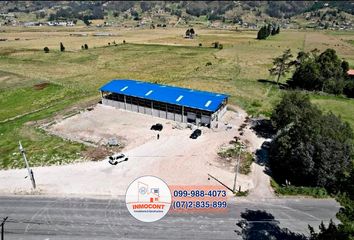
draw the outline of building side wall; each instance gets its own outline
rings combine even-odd
[[[185,107],[185,108],[178,106],[163,103],[159,102],[153,102],[142,99],[131,97],[126,97],[122,95],[108,95],[102,97],[102,104],[114,107],[119,109],[123,109],[135,112],[171,120],[179,122],[189,122],[193,123],[197,125],[208,125],[212,128],[216,127],[219,121],[225,113],[227,109],[226,104],[222,104],[220,108],[216,112],[212,113],[195,109]]]

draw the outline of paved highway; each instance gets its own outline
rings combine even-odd
[[[229,209],[228,213],[210,214],[184,214],[170,213],[159,221],[152,223],[144,223],[134,219],[127,210],[124,201],[117,199],[60,198],[53,198],[33,196],[14,196],[8,197],[0,196],[0,219],[6,216],[10,217],[5,225],[5,240],[16,239],[36,240],[67,239],[242,239],[243,235],[236,233],[242,229],[236,224],[243,220],[249,220],[242,226],[248,226],[243,233],[250,239],[260,239],[253,234],[261,234],[270,238],[274,235],[278,239],[282,239],[291,232],[308,233],[307,225],[318,226],[322,220],[326,223],[334,217],[340,206],[333,200],[297,199],[265,199],[255,202],[245,199],[229,201]],[[283,228],[289,228],[288,232]]]

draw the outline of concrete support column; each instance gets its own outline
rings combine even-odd
[[[127,110],[126,97],[126,95],[124,95],[124,102],[125,110]]]
[[[184,121],[184,106],[182,106],[182,124]]]
[[[168,112],[167,107],[168,109],[167,104],[165,104],[166,108],[165,115],[166,117],[164,118],[168,119]]]

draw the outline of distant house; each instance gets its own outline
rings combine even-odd
[[[349,77],[349,78],[354,79],[354,69],[349,69],[347,72],[347,73]]]
[[[72,21],[67,21],[66,24],[66,26],[75,26],[75,23]]]
[[[42,23],[38,22],[26,22],[23,24],[25,27],[38,26],[42,26]]]
[[[63,21],[61,21],[56,24],[59,26],[67,26],[67,22]]]
[[[46,23],[48,26],[75,26],[75,23],[72,21],[50,21]]]

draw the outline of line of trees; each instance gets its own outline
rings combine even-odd
[[[260,40],[268,38],[271,35],[275,35],[280,33],[280,27],[272,24],[267,24],[269,25],[265,25],[258,31],[257,38],[258,39]]]
[[[59,48],[61,52],[64,52],[65,51],[65,47],[63,43],[61,41],[60,44]],[[86,44],[82,45],[81,48],[82,50],[86,50],[88,49],[88,45]],[[43,49],[45,53],[49,53],[49,51],[50,51],[48,47],[46,47],[48,46],[44,47],[44,49]],[[115,42],[114,43],[115,45]]]

